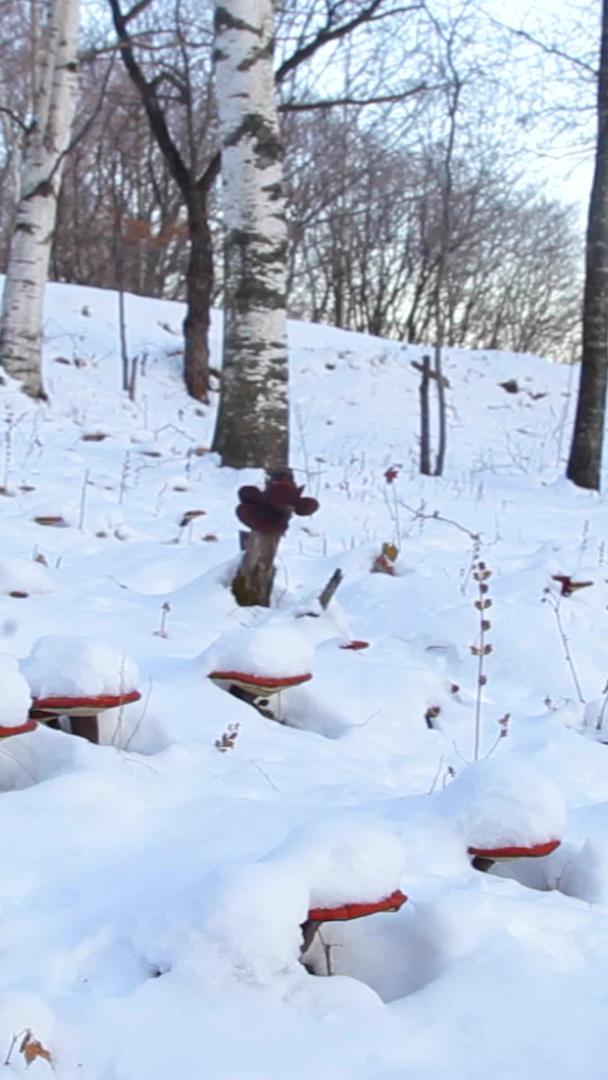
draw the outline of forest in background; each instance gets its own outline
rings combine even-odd
[[[478,4],[371,3],[360,0],[285,0],[277,5],[276,77],[281,124],[288,231],[287,291],[290,316],[416,343],[432,340],[439,307],[446,345],[509,349],[570,360],[577,355],[582,284],[583,229],[580,212],[554,195],[560,186],[539,180],[538,155],[563,176],[563,154],[591,154],[595,82],[596,18],[582,7],[553,21],[538,15],[530,31],[501,23]],[[52,279],[170,299],[184,299],[188,286],[188,213],[183,194],[152,130],[140,94],[122,63],[110,4],[88,3],[82,13],[79,96],[71,146],[65,160],[51,264]],[[212,89],[212,4],[156,0],[130,8],[128,35],[135,62],[154,92],[172,141],[194,183],[206,176],[213,262],[212,302],[222,304],[221,199],[217,177],[218,124]],[[16,211],[21,136],[31,117],[36,4],[7,0],[2,6],[0,113],[0,269],[4,269]]]

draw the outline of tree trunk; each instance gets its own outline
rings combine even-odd
[[[429,355],[424,355],[422,362],[422,375],[419,392],[420,396],[420,473],[424,475],[431,475],[430,421],[429,394],[431,363]]]
[[[20,180],[21,189],[15,226],[10,247],[0,323],[0,363],[8,373],[21,381],[27,393],[34,397],[44,397],[41,369],[42,327],[44,294],[56,217],[58,195],[64,155],[69,142],[76,101],[77,73],[78,0],[53,0],[50,7],[48,24],[36,59],[34,107],[34,120],[25,134]]]
[[[241,564],[232,584],[232,591],[239,606],[260,606],[269,607],[270,603],[275,573],[274,562],[282,534],[268,535],[253,530],[243,535],[244,553]]]
[[[222,145],[225,237],[225,300],[222,391],[213,448],[220,453],[224,466],[276,468],[288,462],[288,376],[285,313],[285,291],[287,235],[282,188],[282,151],[274,93],[273,58],[273,0],[216,0],[214,61]]]
[[[120,44],[120,54],[126,69],[141,98],[153,135],[186,204],[190,246],[186,283],[187,314],[183,324],[184,336],[184,380],[189,394],[200,401],[208,401],[208,336],[211,294],[213,283],[213,256],[207,209],[207,197],[217,175],[218,164],[215,155],[201,176],[196,177],[194,165],[188,166],[182,157],[168,126],[168,119],[159,96],[159,77],[148,80],[136,58],[133,45],[137,39],[130,34],[128,26],[134,12],[147,6],[136,3],[129,14],[123,15],[118,0],[109,0],[115,28]]]
[[[608,347],[608,0],[602,0],[601,50],[597,100],[598,123],[594,175],[589,207],[586,243],[586,270],[583,309],[582,358],[576,418],[566,475],[578,486],[599,491],[603,443],[607,381]]]
[[[186,293],[187,313],[183,323],[184,341],[184,380],[189,395],[202,402],[208,402],[210,309],[214,275],[212,242],[207,213],[207,193],[195,185],[194,189],[186,194],[190,248],[186,278]]]

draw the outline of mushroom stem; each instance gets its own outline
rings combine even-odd
[[[230,687],[229,693],[236,698],[252,706],[263,716],[270,719],[276,719],[272,712],[260,704],[260,701],[266,701],[266,699],[254,694],[247,690],[236,685]]]
[[[72,734],[86,739],[95,744],[99,744],[99,731],[98,718],[96,714],[85,716],[74,716],[70,718],[70,725]]]
[[[486,874],[493,866],[496,860],[478,855],[473,858],[472,863],[473,868]]]
[[[316,920],[308,919],[301,924],[302,936],[303,937],[301,951],[302,954],[306,953],[311,946],[315,936],[322,923]]]
[[[274,562],[282,534],[264,533],[252,530],[246,534],[245,548],[240,567],[232,583],[232,592],[240,606],[249,606],[258,605],[269,608],[275,573]]]

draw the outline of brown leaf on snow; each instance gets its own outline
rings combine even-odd
[[[82,437],[82,441],[93,442],[99,442],[104,440],[108,437],[107,433],[99,431],[85,434]]]
[[[561,587],[561,595],[567,597],[579,589],[585,588],[593,585],[593,581],[575,581],[568,575],[554,574],[552,576],[552,580],[559,582]]]
[[[30,1030],[27,1030],[19,1048],[20,1053],[22,1054],[28,1068],[38,1057],[44,1060],[53,1068],[53,1060],[50,1051],[44,1047],[40,1041],[34,1038]]]
[[[68,523],[61,515],[40,515],[33,518],[34,522],[42,526],[59,527],[68,527]]]
[[[201,510],[192,510],[184,512],[178,527],[183,528],[189,525],[193,521],[200,517],[205,515],[207,511]]]

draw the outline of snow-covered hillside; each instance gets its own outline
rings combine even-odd
[[[68,286],[50,286],[47,301],[45,379],[51,405],[34,405],[12,387],[0,387],[0,652],[18,659],[36,697],[140,691],[139,701],[100,713],[102,746],[44,726],[1,743],[0,1053],[8,1055],[7,1076],[27,1070],[19,1045],[28,1028],[63,1080],[603,1080],[608,999],[608,669],[608,509],[604,498],[574,488],[563,479],[575,390],[572,371],[537,358],[453,351],[446,357],[449,432],[445,478],[421,478],[417,469],[419,363],[424,350],[321,327],[291,324],[293,467],[322,508],[312,518],[294,518],[280,549],[273,610],[237,609],[228,586],[238,555],[237,488],[261,475],[220,469],[210,447],[214,411],[186,398],[180,376],[180,305],[128,297],[128,347],[141,358],[134,404],[121,393],[115,294]],[[313,675],[271,705],[282,722],[264,717],[207,677],[230,663],[254,666],[258,675]],[[301,964],[302,925],[313,910],[378,902],[401,892],[408,897],[398,910],[324,925]],[[24,718],[23,675],[2,657],[1,726]],[[499,863],[487,874],[471,867],[470,847],[480,852],[554,847],[546,857]],[[345,578],[325,614],[315,599],[338,566]],[[399,548],[393,573],[370,572],[385,543]],[[477,702],[480,618],[488,619],[481,700]],[[39,638],[93,638],[82,655],[75,644]],[[41,1078],[51,1067],[42,1054],[30,1067]],[[590,584],[568,592],[554,576]],[[480,762],[471,766],[480,711]],[[219,362],[219,322],[214,322],[213,343]]]

